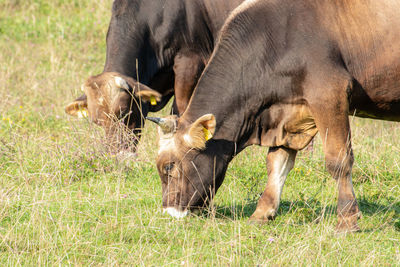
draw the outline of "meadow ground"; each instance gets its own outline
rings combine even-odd
[[[182,220],[175,220],[161,213],[161,185],[154,163],[156,155],[156,133],[154,125],[148,124],[144,132],[137,161],[121,161],[108,155],[105,151],[102,131],[88,122],[76,120],[64,114],[63,107],[80,94],[80,84],[90,75],[100,73],[105,59],[105,37],[110,15],[111,0],[86,1],[74,0],[0,0],[0,265],[227,265],[385,265],[394,266],[400,264],[400,124],[352,118],[352,123],[355,160],[353,175],[354,186],[363,216],[359,222],[362,232],[348,235],[336,235],[334,231],[336,220],[336,184],[325,170],[321,142],[317,138],[314,153],[300,153],[294,169],[288,177],[277,219],[265,225],[249,225],[247,222],[266,183],[265,148],[251,147],[237,156],[230,166],[225,181],[217,195],[213,207],[201,216],[190,216]]]

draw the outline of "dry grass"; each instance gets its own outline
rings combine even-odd
[[[247,221],[266,182],[265,148],[249,148],[237,157],[229,168],[226,180],[217,195],[214,207],[207,213],[177,221],[161,214],[161,185],[154,165],[156,142],[156,133],[154,125],[146,125],[139,151],[139,158],[135,161],[122,161],[109,155],[105,149],[103,131],[86,121],[79,121],[66,116],[63,110],[64,106],[78,96],[81,83],[87,76],[101,72],[105,56],[105,36],[108,24],[111,0],[93,1],[36,0],[32,1],[0,0],[0,261],[1,265],[263,265],[397,265],[400,261],[400,207],[399,124],[356,119],[352,122],[355,156],[354,185],[363,215],[360,221],[361,232],[353,235],[341,236],[334,235],[336,195],[335,183],[325,171],[321,145],[318,140],[313,154],[301,153],[287,181],[278,218],[265,226],[248,225]]]

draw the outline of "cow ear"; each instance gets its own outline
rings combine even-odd
[[[140,89],[136,89],[135,91],[135,95],[143,101],[146,102],[148,102],[153,106],[157,105],[157,102],[161,102],[162,95],[156,91],[146,86],[142,85],[139,86]]]
[[[156,103],[161,101],[162,95],[156,91],[145,85],[135,81],[131,78],[127,78],[125,79],[120,76],[115,76],[114,78],[114,82],[117,87],[122,89],[129,90],[129,86],[133,89],[134,95],[142,100],[142,101],[151,103],[151,105],[156,105],[158,104]]]
[[[201,117],[194,122],[190,127],[189,131],[184,135],[184,139],[187,145],[192,148],[202,150],[206,148],[206,142],[212,138],[215,132],[216,124],[216,120],[214,114],[206,114]]]
[[[78,98],[74,101],[69,104],[65,107],[65,112],[70,115],[76,117],[80,118],[87,117],[87,99],[86,95],[82,95],[82,96]]]

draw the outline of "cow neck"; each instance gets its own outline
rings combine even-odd
[[[143,9],[142,5],[138,6],[134,1],[128,1],[123,5],[119,6],[118,1],[114,1],[113,12],[107,35],[107,47],[106,60],[104,72],[117,72],[139,80],[145,84],[147,84],[152,76],[157,72],[157,61],[154,52],[151,47],[149,41],[149,35],[145,20],[141,14]]]
[[[216,39],[219,31],[228,17],[230,13],[245,0],[204,0],[202,1],[198,1],[199,4],[203,5],[206,12],[205,18],[208,22],[210,29],[213,29],[214,34],[214,39]]]
[[[234,64],[228,63],[223,67],[228,70],[223,72],[227,75],[218,77],[220,73],[212,71],[208,68],[199,82],[191,99],[191,101],[186,111],[182,116],[181,120],[183,123],[182,127],[186,128],[204,114],[213,114],[217,121],[217,127],[213,139],[216,140],[223,140],[235,144],[235,148],[238,152],[246,147],[249,143],[249,138],[259,129],[259,117],[268,104],[265,99],[269,99],[267,95],[263,95],[257,84],[247,83],[244,81],[246,74],[243,67],[229,68]]]
[[[220,30],[226,19],[234,8],[240,4],[243,0],[201,0],[197,1],[179,0],[180,1],[168,2],[164,7],[157,15],[153,10],[153,16],[158,19],[150,20],[149,28],[153,34],[151,37],[153,43],[159,66],[167,66],[172,63],[176,53],[181,52],[185,53],[187,50],[197,53],[206,63],[212,52]]]
[[[219,32],[229,15],[243,0],[211,0],[189,1],[181,0],[185,4],[184,10],[185,8],[187,28],[185,33],[180,36],[191,37],[183,40],[188,47],[197,49],[204,58],[208,59],[211,54],[219,34]]]
[[[199,81],[186,111],[182,116],[183,121],[193,122],[203,115],[211,113],[215,116],[217,123],[216,131],[213,140],[224,140],[234,143],[239,151],[254,142],[249,140],[259,132],[261,128],[268,128],[261,123],[269,122],[267,118],[261,121],[261,116],[265,117],[265,112],[276,99],[282,99],[286,96],[284,91],[277,91],[281,85],[274,84],[273,67],[278,61],[280,51],[284,48],[280,40],[284,38],[284,33],[276,34],[277,40],[271,40],[269,36],[271,31],[280,33],[274,28],[270,27],[265,16],[259,13],[259,7],[250,5],[251,11],[231,17],[223,27],[221,37]],[[262,20],[256,22],[260,25],[266,25],[262,32],[256,27],[246,26],[255,24],[254,19]]]
[[[188,52],[195,53],[202,57],[205,62],[208,59],[214,47],[214,41],[217,37],[219,29],[214,27],[213,24],[215,19],[210,16],[209,12],[204,5],[203,0],[197,1],[178,0],[165,5],[162,11],[158,14],[153,16],[158,18],[150,21],[149,27],[153,35],[151,36],[158,61],[158,65],[166,67],[172,64],[177,53],[182,53],[184,54]]]

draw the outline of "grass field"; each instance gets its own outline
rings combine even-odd
[[[156,147],[155,125],[147,124],[139,150],[139,156],[137,161],[121,161],[108,155],[105,149],[102,130],[86,121],[79,121],[64,114],[63,107],[79,95],[80,84],[90,75],[101,73],[105,58],[105,37],[110,16],[111,0],[31,0],[0,0],[0,265],[181,265],[185,266],[200,265],[333,265],[400,266],[400,124],[352,118],[352,123],[355,158],[353,181],[363,216],[359,222],[362,232],[348,235],[336,235],[334,229],[336,222],[336,184],[325,170],[321,142],[317,138],[314,153],[300,153],[294,169],[288,177],[277,219],[265,225],[248,225],[247,220],[254,210],[256,202],[266,183],[265,148],[251,147],[236,157],[228,170],[226,179],[216,197],[214,206],[201,216],[190,216],[182,220],[175,220],[161,213],[161,184],[155,167]]]

